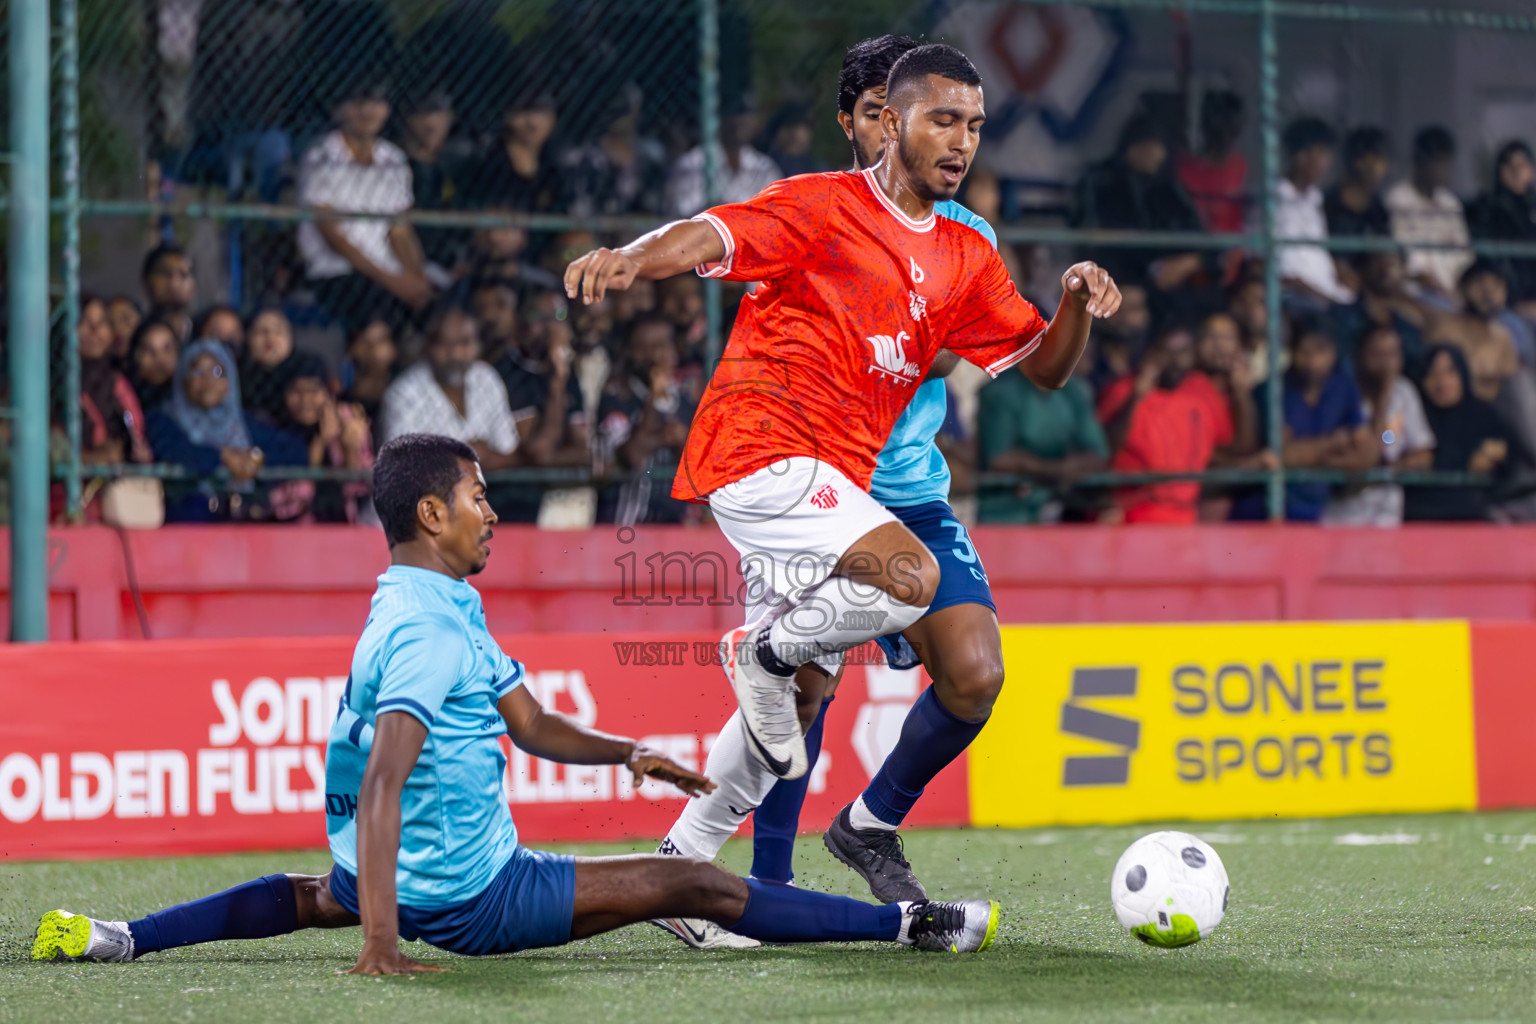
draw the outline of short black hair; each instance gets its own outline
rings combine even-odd
[[[1509,284],[1509,278],[1504,268],[1498,263],[1486,257],[1479,257],[1461,274],[1458,284],[1464,288],[1479,277],[1488,276],[1495,276],[1505,283],[1506,288]]]
[[[1373,126],[1361,126],[1350,131],[1343,141],[1342,154],[1346,167],[1365,156],[1388,156],[1390,152],[1388,135],[1383,129]]]
[[[1282,138],[1283,147],[1287,156],[1293,156],[1313,147],[1322,146],[1333,148],[1337,143],[1337,135],[1334,129],[1325,121],[1319,118],[1307,116],[1298,118],[1290,122],[1284,130]]]
[[[1203,95],[1201,107],[1201,126],[1226,126],[1241,120],[1245,110],[1245,105],[1241,96],[1232,90],[1210,90]]]
[[[430,348],[440,337],[442,329],[449,319],[458,316],[477,324],[478,321],[469,309],[454,299],[449,299],[440,303],[432,309],[424,326],[425,347]]]
[[[203,310],[194,320],[192,336],[196,338],[203,338],[208,324],[214,317],[220,314],[228,314],[234,316],[244,329],[245,321],[235,307],[226,303],[219,303],[210,306]]]
[[[892,68],[900,58],[921,45],[918,41],[906,35],[888,34],[863,40],[848,48],[845,53],[838,80],[838,110],[852,115],[860,95],[868,89],[886,86]]]
[[[474,450],[467,444],[442,435],[414,433],[397,436],[381,447],[375,460],[373,482],[373,501],[390,547],[413,540],[417,537],[416,507],[423,496],[432,495],[446,501],[462,476],[459,461],[478,462]]]
[[[887,97],[893,96],[902,85],[919,81],[931,74],[966,85],[977,86],[981,85],[981,77],[973,64],[963,52],[946,44],[935,43],[918,46],[900,57],[892,67],[887,82]]]
[[[1320,315],[1307,313],[1294,317],[1291,322],[1291,343],[1293,348],[1305,338],[1320,337],[1336,348],[1338,347],[1338,342],[1333,333],[1327,320]]]
[[[185,250],[175,244],[163,243],[150,251],[145,257],[141,269],[141,280],[147,282],[149,278],[158,268],[162,261],[175,257],[188,258]]]
[[[1456,144],[1453,134],[1446,128],[1438,124],[1422,128],[1415,136],[1413,144],[1413,158],[1417,161],[1455,156]]]

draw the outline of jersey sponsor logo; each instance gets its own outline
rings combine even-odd
[[[870,336],[865,339],[873,346],[873,362],[869,371],[883,374],[903,383],[915,383],[920,375],[920,370],[916,362],[910,361],[906,358],[905,343],[912,338],[903,330],[895,336],[881,335]]]
[[[809,499],[811,504],[820,509],[828,510],[836,507],[839,501],[839,495],[831,484],[825,484]]]
[[[911,281],[916,284],[920,284],[924,282],[926,275],[922,268],[915,262],[915,258],[909,257]]]
[[[914,321],[921,321],[926,313],[927,309],[927,298],[914,291],[909,291],[909,311]]]

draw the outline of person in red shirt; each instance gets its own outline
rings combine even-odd
[[[804,175],[776,183],[748,202],[722,206],[659,229],[618,250],[599,249],[572,262],[564,276],[568,295],[589,304],[640,279],[664,278],[697,267],[702,274],[761,283],[742,304],[733,334],[692,423],[673,495],[709,504],[725,535],[740,552],[750,600],[748,624],[721,639],[721,659],[737,697],[750,750],[777,777],[796,778],[808,764],[795,703],[795,668],[908,627],[924,614],[937,581],[938,567],[928,549],[867,491],[879,449],[939,352],[946,347],[995,375],[1017,365],[1040,386],[1061,388],[1081,355],[1092,317],[1113,314],[1120,296],[1108,274],[1094,264],[1080,263],[1063,274],[1064,296],[1050,324],[1016,291],[996,251],[974,230],[934,214],[933,205],[953,198],[975,156],[985,115],[979,77],[966,56],[936,43],[911,50],[892,67],[881,121],[887,157],[871,170]]]
[[[1161,331],[1142,359],[1137,372],[1113,382],[1100,397],[1098,412],[1115,453],[1110,467],[1120,472],[1194,473],[1208,467],[1216,450],[1232,444],[1236,437],[1228,399],[1205,375],[1195,370],[1195,340],[1188,327],[1176,326]],[[1125,523],[1195,523],[1201,484],[1193,480],[1148,485],[1116,492],[1117,508]]]
[[[1181,152],[1176,156],[1174,166],[1176,177],[1194,203],[1205,226],[1210,231],[1224,233],[1241,233],[1245,225],[1247,164],[1235,146],[1244,126],[1244,109],[1241,97],[1230,91],[1210,91],[1203,96],[1201,108],[1201,152]]]

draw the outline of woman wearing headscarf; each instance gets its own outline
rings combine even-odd
[[[1499,150],[1495,162],[1491,187],[1467,205],[1465,213],[1472,238],[1506,241],[1536,241],[1536,160],[1529,145],[1521,141],[1506,142]],[[1511,306],[1536,304],[1536,258],[1506,258],[1497,261],[1509,282]],[[1529,308],[1520,312],[1530,315]]]
[[[368,419],[359,406],[333,400],[327,367],[322,359],[310,353],[299,353],[286,363],[287,373],[283,388],[284,406],[278,429],[302,446],[307,455],[306,465],[316,468],[371,470],[374,461]],[[356,523],[369,515],[370,480],[294,480],[275,486],[270,493],[274,517],[285,522],[335,522]]]
[[[1511,429],[1491,404],[1478,398],[1472,391],[1471,373],[1464,354],[1454,346],[1433,346],[1426,355],[1426,369],[1420,383],[1425,414],[1436,441],[1432,469],[1487,474],[1497,479],[1506,476],[1524,455]],[[1406,493],[1404,520],[1461,521],[1486,521],[1494,518],[1494,509],[1489,486],[1483,485],[1409,487]]]
[[[83,296],[77,329],[81,392],[79,398],[81,409],[81,461],[88,464],[113,463],[128,461],[143,463],[152,461],[142,409],[133,387],[115,365],[112,355],[114,336],[108,317],[108,305],[97,297]]]
[[[294,438],[247,416],[241,404],[238,373],[228,350],[218,341],[204,338],[189,345],[178,363],[168,402],[148,416],[149,442],[162,461],[183,465],[195,479],[166,481],[166,521],[205,522],[269,518],[256,478],[264,465],[303,465],[307,453]],[[228,472],[227,482],[213,479],[221,469]]]

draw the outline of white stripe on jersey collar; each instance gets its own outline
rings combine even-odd
[[[865,179],[870,189],[885,208],[909,229],[919,232],[929,232],[936,222],[936,215],[932,210],[924,220],[914,220],[903,212],[883,191],[873,177],[875,168],[869,168],[859,172]]]

